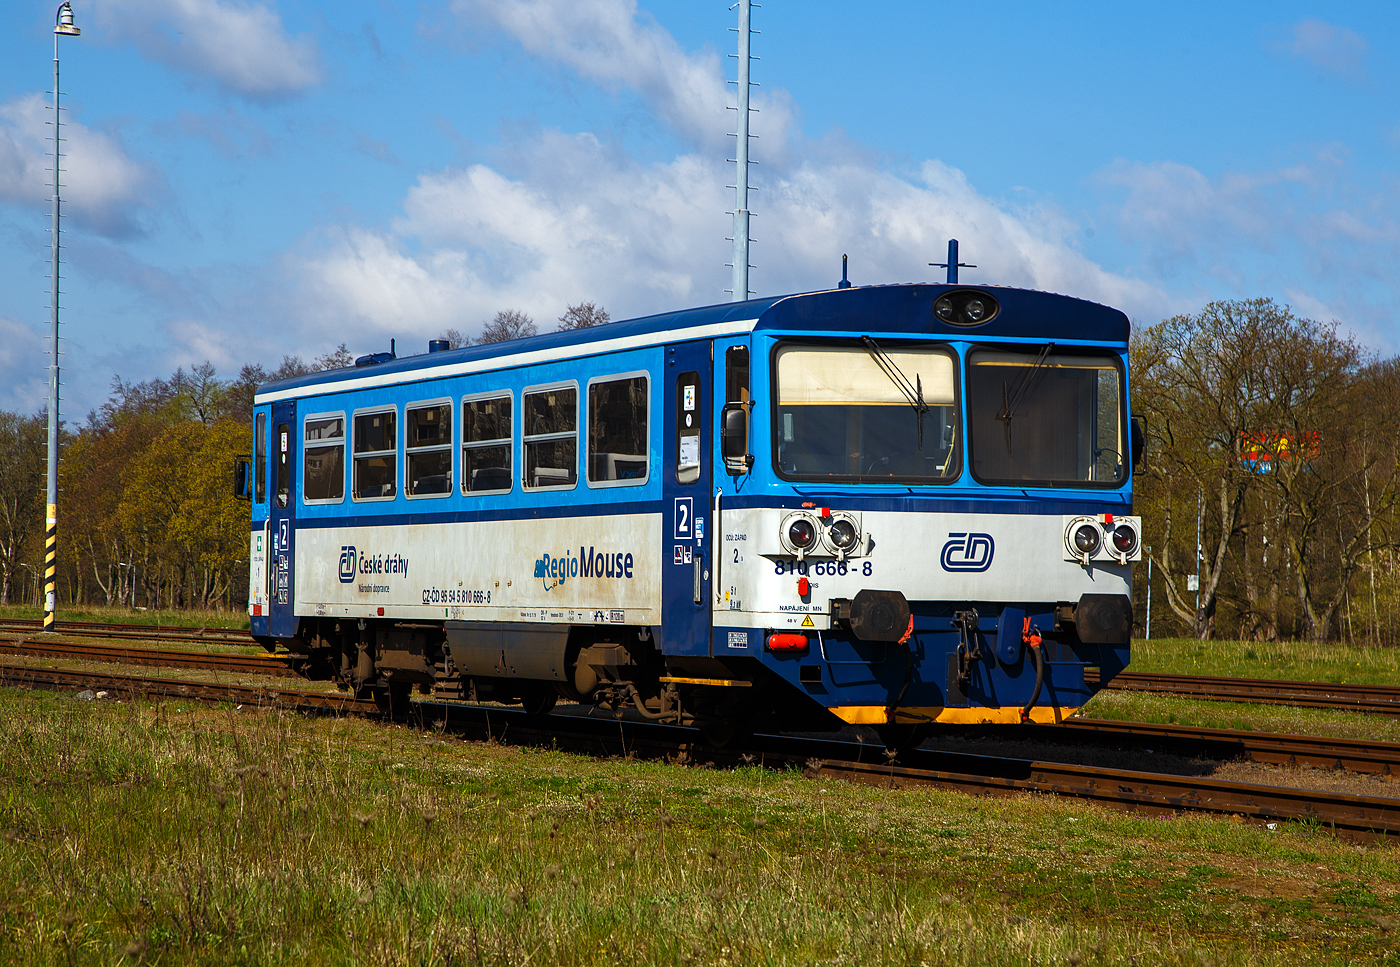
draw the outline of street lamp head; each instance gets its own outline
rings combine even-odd
[[[56,25],[53,31],[57,34],[72,36],[79,36],[81,32],[75,25],[71,3],[66,0],[59,6],[56,17]]]

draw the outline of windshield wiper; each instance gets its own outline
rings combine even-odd
[[[996,418],[1004,423],[1007,449],[1009,455],[1011,451],[1011,421],[1017,408],[1028,393],[1036,376],[1042,369],[1049,354],[1054,347],[1054,343],[1047,343],[1041,350],[1030,367],[1026,368],[1012,385],[1003,382],[1003,410]]]
[[[921,376],[916,372],[915,380],[912,384],[890,357],[883,351],[872,337],[862,336],[862,340],[870,354],[882,371],[905,397],[917,414],[917,449],[922,452],[923,422],[924,415],[929,409],[922,396]]]

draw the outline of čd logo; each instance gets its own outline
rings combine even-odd
[[[342,546],[339,561],[339,579],[341,583],[349,584],[355,580],[357,568],[357,554],[355,546]]]
[[[994,553],[994,541],[991,535],[984,533],[950,533],[948,542],[943,546],[940,558],[940,562],[943,569],[950,572],[985,572],[991,565]]]

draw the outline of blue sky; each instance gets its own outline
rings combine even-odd
[[[352,351],[417,351],[448,327],[474,332],[500,308],[522,308],[548,329],[569,303],[598,301],[617,318],[727,299],[732,157],[733,14],[724,0],[460,0],[431,4],[295,0],[74,0],[81,37],[61,41],[65,107],[65,414],[76,419],[104,399],[113,375],[140,380],[208,359],[230,376],[246,361],[274,366],[285,352],[314,357],[345,341]],[[764,295],[832,285],[848,252],[856,284],[936,278],[947,237],[960,238],[969,281],[1033,286],[1115,304],[1143,325],[1219,298],[1271,297],[1345,329],[1378,354],[1398,353],[1396,257],[1400,254],[1400,17],[1384,3],[1046,4],[771,0],[754,13],[755,93],[753,289]],[[0,407],[34,410],[43,405],[47,312],[48,102],[55,2],[0,4]]]

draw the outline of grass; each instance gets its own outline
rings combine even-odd
[[[1275,832],[1223,819],[1134,817],[1047,796],[981,800],[957,794],[887,791],[750,768],[720,771],[463,742],[439,731],[175,703],[85,703],[44,693],[3,690],[0,698],[0,960],[30,964],[970,964],[1201,965],[1400,963],[1387,932],[1400,925],[1400,852],[1343,844],[1310,827],[1285,824]]]
[[[1400,685],[1400,648],[1332,643],[1294,642],[1254,642],[1160,638],[1149,641],[1133,640],[1130,672],[1162,673],[1343,683]]]
[[[120,624],[156,625],[195,628],[218,628],[247,629],[251,626],[247,612],[236,611],[140,610],[123,607],[108,607],[92,605],[79,607],[59,607],[56,613],[56,621],[84,621]],[[0,605],[0,618],[36,620],[44,617],[42,608],[26,605]]]

